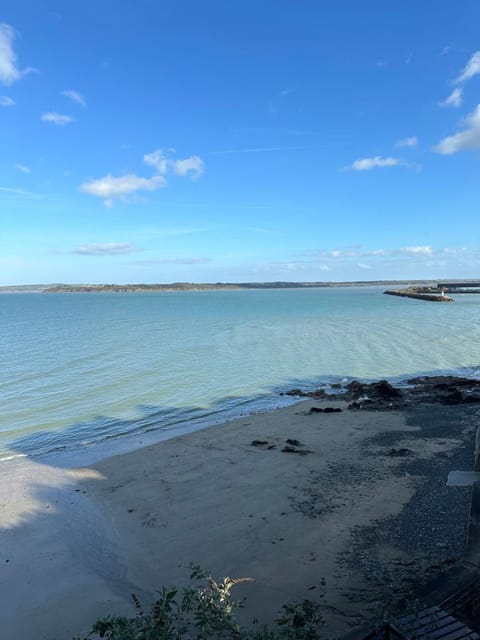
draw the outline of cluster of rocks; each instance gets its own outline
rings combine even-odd
[[[304,448],[306,446],[298,440],[293,438],[289,438],[285,440],[286,444],[282,447],[281,452],[286,453],[295,453],[301,455],[306,455],[313,452],[308,449]],[[258,448],[271,450],[277,448],[277,444],[272,444],[267,440],[256,440],[251,441],[250,445]]]
[[[412,399],[416,401],[433,401],[448,405],[480,403],[480,380],[461,377],[449,376],[415,377],[407,381],[413,387],[410,392]]]
[[[422,403],[437,403],[449,405],[480,403],[480,380],[446,375],[448,376],[424,376],[412,378],[406,381],[409,386],[395,387],[386,380],[382,380],[370,383],[365,383],[355,380],[345,385],[336,383],[329,386],[329,394],[323,387],[312,391],[306,391],[299,389],[288,390],[284,395],[318,399],[332,399],[332,391],[336,392],[349,402],[348,408],[352,410],[390,410],[401,409],[407,406]],[[323,411],[316,408],[312,411]]]

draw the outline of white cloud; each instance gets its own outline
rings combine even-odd
[[[476,75],[480,74],[480,51],[476,51],[471,57],[467,63],[465,67],[461,73],[454,82],[458,84],[465,82],[470,79]]]
[[[340,249],[313,251],[305,251],[302,255],[312,258],[321,258],[338,262],[346,259],[355,258],[361,260],[364,258],[382,258],[403,255],[419,255],[430,256],[434,253],[434,249],[428,245],[412,245],[399,248],[364,250],[356,247]],[[371,268],[368,263],[361,261],[356,266],[365,265],[360,268]]]
[[[9,85],[21,79],[23,76],[36,70],[30,67],[23,69],[19,69],[17,65],[17,55],[13,48],[14,42],[18,34],[14,28],[5,23],[0,23],[0,83]]]
[[[195,155],[185,159],[174,160],[172,163],[173,167],[173,171],[178,175],[183,176],[191,175],[193,179],[197,179],[204,171],[204,161],[200,157]]]
[[[310,257],[317,258],[326,258],[335,259],[349,257],[355,257],[361,255],[357,249],[346,248],[346,249],[325,250],[317,251],[313,251],[305,252],[303,255]]]
[[[441,140],[439,144],[435,146],[433,150],[438,153],[444,155],[450,155],[462,151],[480,149],[480,103],[473,113],[468,116],[464,121],[466,128],[458,133],[447,137]]]
[[[197,179],[204,171],[204,161],[198,156],[193,156],[183,159],[175,159],[170,156],[175,153],[175,149],[167,149],[167,156],[162,149],[158,149],[153,152],[145,155],[143,159],[146,164],[154,167],[160,175],[165,175],[170,171],[177,175],[184,176],[191,175],[192,179]]]
[[[162,150],[159,149],[149,154],[145,154],[143,159],[146,164],[152,166],[156,169],[159,174],[164,175],[168,172],[169,160],[165,156]]]
[[[142,250],[130,243],[96,243],[84,244],[77,247],[71,252],[81,255],[92,255],[96,256],[113,255],[121,255],[130,254]]]
[[[432,247],[427,245],[419,245],[415,246],[409,246],[403,247],[398,250],[401,253],[421,255],[432,255],[433,251]]]
[[[79,187],[80,191],[94,196],[103,198],[105,206],[109,207],[113,207],[113,201],[117,199],[122,199],[127,195],[134,193],[141,190],[154,191],[167,185],[164,176],[154,176],[150,178],[139,177],[134,174],[129,174],[118,177],[114,177],[109,174],[102,178],[85,182]]]
[[[357,265],[359,268],[368,270],[373,268],[372,266],[365,263],[358,263]]]
[[[15,168],[24,173],[28,173],[27,174],[31,173],[31,169],[27,165],[21,164],[17,164],[16,163]]]
[[[469,250],[465,247],[462,247],[458,248],[445,248],[443,249],[444,253],[449,254],[457,255],[462,254],[468,251]]]
[[[438,103],[440,107],[458,107],[462,104],[463,98],[463,88],[456,87],[452,92],[446,99]]]
[[[74,90],[63,90],[60,94],[68,98],[72,101],[76,103],[85,108],[87,105],[87,103],[83,95],[78,92]]]
[[[384,256],[388,255],[388,251],[384,249],[377,249],[365,253],[364,255],[367,256]]]
[[[416,136],[412,136],[400,140],[397,142],[395,146],[400,147],[416,147],[418,144],[418,140]]]
[[[376,157],[365,158],[359,159],[355,161],[350,165],[344,168],[345,170],[364,171],[372,170],[377,167],[384,167],[397,166],[403,164],[403,163],[400,159],[392,157],[388,157],[384,158],[380,156],[374,156]]]
[[[115,199],[124,200],[125,196],[141,190],[153,191],[167,185],[166,175],[172,173],[182,176],[192,175],[192,179],[196,179],[204,171],[204,162],[200,157],[194,156],[184,159],[175,159],[171,157],[175,150],[170,148],[164,153],[161,148],[143,156],[144,163],[155,168],[158,174],[150,178],[144,178],[131,174],[115,177],[110,174],[100,179],[88,181],[79,186],[80,190],[91,195],[104,198],[104,205],[111,208]]]
[[[41,120],[46,122],[50,122],[58,126],[64,126],[76,120],[71,116],[60,114],[56,112],[48,112],[41,115]]]
[[[8,96],[0,96],[0,106],[2,107],[6,107],[13,106],[16,104],[14,100]]]
[[[159,259],[145,260],[135,261],[133,264],[149,266],[147,265],[169,264],[190,265],[207,264],[213,261],[211,258],[201,257],[187,257],[183,258],[169,258]]]

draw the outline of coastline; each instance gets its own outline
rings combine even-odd
[[[228,398],[226,403],[202,409],[184,415],[181,411],[167,422],[160,422],[156,416],[151,425],[130,431],[120,431],[102,438],[83,439],[74,438],[63,444],[61,439],[62,431],[52,433],[53,438],[51,444],[46,441],[39,443],[34,436],[17,442],[12,450],[0,451],[0,466],[13,460],[29,458],[43,463],[56,465],[59,457],[61,466],[77,467],[92,464],[106,458],[127,453],[181,436],[220,425],[225,425],[244,418],[280,410],[300,402],[306,397],[318,390],[324,391],[326,397],[336,400],[342,400],[349,384],[358,380],[365,384],[374,383],[374,378],[361,378],[334,375],[317,380],[291,382],[274,389],[267,393],[260,393],[248,398]],[[414,375],[408,374],[387,377],[389,383],[400,389],[407,389],[411,386],[409,380],[414,379],[443,377],[461,379],[470,379],[474,382],[480,380],[480,369],[476,367],[460,367],[456,369],[443,369],[432,372],[423,371]],[[302,390],[300,394],[291,393],[296,389]]]
[[[236,590],[237,597],[247,596],[244,623],[255,617],[269,623],[284,603],[307,598],[321,603],[326,637],[340,638],[355,628],[393,611],[436,571],[449,566],[463,555],[471,488],[445,486],[449,470],[472,469],[476,414],[475,403],[443,405],[421,397],[414,405],[349,411],[346,400],[310,398],[280,410],[252,415],[73,469],[37,460],[21,460],[1,467],[0,587],[5,596],[1,623],[7,637],[66,639],[86,631],[98,616],[116,612],[133,613],[129,593],[134,592],[147,606],[160,586],[185,583],[190,561],[200,565],[217,576],[250,577],[255,581]],[[343,409],[337,413],[309,412],[326,406]],[[394,454],[403,448],[411,452],[405,455]],[[430,530],[425,539],[421,534],[427,526]]]

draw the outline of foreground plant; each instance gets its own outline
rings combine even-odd
[[[318,631],[321,620],[318,605],[306,600],[298,604],[283,606],[281,615],[273,628],[260,626],[255,621],[252,629],[241,628],[235,618],[235,612],[244,602],[232,599],[231,588],[241,582],[251,581],[250,578],[233,579],[226,577],[220,582],[215,581],[212,576],[197,566],[191,565],[191,584],[180,591],[176,588],[162,588],[157,599],[148,613],[144,611],[137,597],[132,595],[137,612],[134,617],[110,616],[98,620],[85,640],[93,638],[104,638],[108,640],[218,640],[222,639],[241,640],[316,640],[320,637]]]

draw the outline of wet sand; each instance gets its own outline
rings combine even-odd
[[[471,488],[445,486],[449,470],[472,470],[477,411],[474,406],[446,406],[424,403],[399,410],[351,411],[343,400],[308,400],[285,409],[251,416],[107,459],[83,469],[67,469],[37,461],[13,461],[0,467],[0,577],[2,638],[65,640],[88,631],[97,617],[111,612],[133,612],[130,595],[133,591],[148,606],[161,586],[186,583],[190,561],[219,576],[250,577],[254,582],[238,585],[234,594],[248,597],[241,621],[273,621],[282,604],[307,598],[321,604],[325,637],[341,638],[359,626],[375,621],[413,600],[415,588],[425,582],[434,572],[452,564],[464,553]],[[310,413],[311,407],[343,409],[334,413]]]

